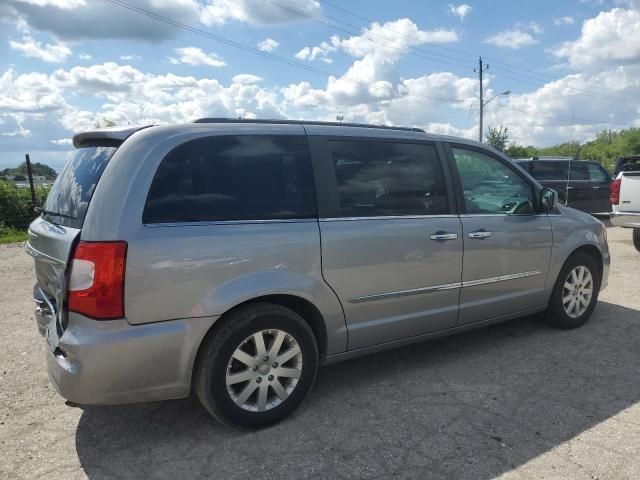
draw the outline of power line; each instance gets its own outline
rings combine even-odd
[[[363,86],[374,89],[392,93],[395,96],[403,98],[407,96],[437,101],[445,103],[458,103],[465,102],[466,99],[449,98],[415,94],[410,92],[403,96],[398,93],[390,92],[390,89],[384,86],[378,85],[353,77],[348,77],[316,67],[279,56],[268,52],[264,52],[252,47],[200,29],[166,17],[149,10],[133,5],[122,0],[103,0],[109,3],[146,16],[150,18],[219,42],[254,54],[320,75],[327,77],[335,77],[350,83]]]
[[[263,0],[266,2],[289,12],[312,20],[349,35],[360,34],[365,30],[363,27],[355,26],[339,19],[325,14],[319,14],[293,1],[285,0],[288,3],[294,5],[301,10],[290,8],[274,0]],[[410,45],[401,43],[394,39],[368,31],[367,34],[371,37],[379,38],[386,43],[378,42],[368,37],[368,41],[385,47],[390,42],[407,48],[409,54],[425,59],[445,64],[467,70],[469,65],[460,63],[454,63],[450,61],[424,55],[416,52],[425,52],[430,55],[436,55],[446,58],[448,57]],[[347,26],[356,32],[351,31],[324,21],[318,18],[318,15],[333,21]]]
[[[478,54],[462,51],[440,45],[434,42],[424,41],[414,36],[386,27],[381,26],[381,28],[402,36],[451,52],[456,54],[474,57],[478,57]],[[622,95],[615,91],[604,87],[590,87],[591,91],[584,89],[580,89],[569,86],[565,88],[580,92],[588,96],[617,99],[626,101],[628,97],[624,96],[615,97],[601,93],[598,90],[605,90],[613,93],[617,95]],[[371,23],[378,23],[371,19],[366,17],[338,5],[328,0],[317,0],[347,14],[366,22]],[[551,81],[560,80],[552,76],[514,65],[489,57],[484,57],[492,62],[528,72],[535,75],[547,77]],[[528,78],[532,78],[531,75],[525,75],[503,67],[497,67],[503,70],[508,71],[517,75]],[[453,58],[427,50],[421,49],[427,53],[434,55],[442,56],[446,58]],[[528,81],[517,80],[526,83],[533,83]],[[291,0],[287,0],[291,3],[296,3]],[[409,48],[418,48],[411,45]],[[540,80],[543,84],[547,81]]]
[[[122,0],[103,0],[109,3],[143,15],[153,19],[233,47],[310,72],[327,77],[336,77],[347,82],[389,92],[388,88],[373,84],[356,78],[344,76],[315,67],[288,59],[268,52],[264,52],[249,46],[226,38],[188,25],[134,5],[132,5]],[[466,102],[467,99],[446,98],[409,93],[402,95],[396,92],[394,96],[401,98],[410,97],[422,98],[447,103],[459,103]],[[628,125],[625,123],[602,122],[575,118],[583,125],[597,125],[603,123],[611,125]],[[553,118],[562,120],[570,117],[564,117],[556,115],[537,114],[540,117]],[[531,112],[511,106],[510,105],[510,109],[528,114]]]

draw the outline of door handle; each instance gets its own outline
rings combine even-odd
[[[439,232],[434,234],[430,235],[430,239],[436,241],[454,240],[458,239],[458,234],[456,233],[443,233]]]
[[[474,232],[470,232],[468,235],[469,238],[474,239],[481,239],[488,238],[493,236],[493,232],[483,231],[478,231]]]
[[[599,189],[603,187],[598,186],[594,186],[591,188],[595,189]]]

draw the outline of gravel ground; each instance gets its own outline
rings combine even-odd
[[[497,477],[515,479],[533,478],[640,479],[640,275],[640,255],[632,248],[630,231],[610,228],[609,237],[613,260],[609,289],[605,290],[590,322],[578,331],[555,331],[529,318],[326,367],[320,371],[316,387],[298,413],[280,425],[255,433],[241,433],[226,429],[209,419],[195,399],[112,407],[67,407],[48,382],[43,356],[44,340],[38,335],[32,313],[31,289],[34,279],[31,260],[20,245],[0,245],[0,478],[186,478],[190,477],[235,478],[426,478],[485,479]]]

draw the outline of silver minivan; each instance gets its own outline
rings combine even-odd
[[[180,398],[195,392],[206,409],[223,423],[242,428],[255,428],[276,422],[290,414],[310,391],[320,365],[536,313],[553,326],[568,329],[584,325],[596,305],[599,290],[606,286],[610,261],[604,225],[589,215],[557,204],[557,196],[496,150],[465,139],[428,134],[418,129],[297,121],[202,119],[190,124],[87,131],[72,138],[76,149],[57,179],[38,218],[30,225],[27,251],[35,258],[37,282],[34,291],[37,324],[46,339],[49,376],[62,396],[77,404],[112,404]]]

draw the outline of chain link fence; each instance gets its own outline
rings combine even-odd
[[[0,243],[10,243],[24,241],[27,237],[27,229],[32,220],[38,215],[33,208],[43,205],[50,187],[46,186],[36,186],[31,175],[24,176],[24,181],[19,175],[10,179],[0,177]]]

